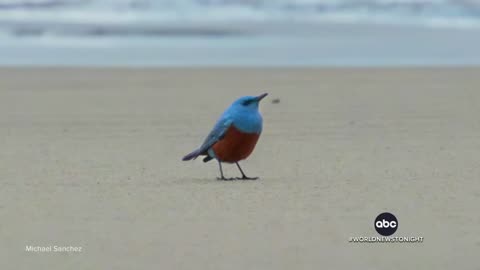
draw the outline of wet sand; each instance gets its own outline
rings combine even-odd
[[[381,269],[477,269],[480,250],[480,68],[438,69],[146,69],[4,69],[0,70],[0,269]],[[264,93],[271,93],[261,106],[264,119],[264,131],[252,156],[242,164],[248,176],[260,176],[258,181],[217,181],[218,168],[214,162],[181,162],[181,157],[200,144],[222,111],[238,96]],[[349,243],[349,236],[380,236],[373,228],[374,217],[385,211],[395,213],[400,226],[394,236],[422,236],[424,243]],[[24,249],[28,246],[82,246],[82,252],[28,252]],[[235,166],[225,165],[226,176],[239,176]]]

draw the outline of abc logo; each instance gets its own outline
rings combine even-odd
[[[399,224],[397,219],[393,214],[387,212],[383,213],[382,213],[376,217],[374,225],[376,231],[381,235],[385,236],[389,236],[395,233],[397,229]]]

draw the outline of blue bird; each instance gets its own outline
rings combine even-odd
[[[214,159],[218,161],[220,173],[219,180],[231,180],[236,179],[255,180],[259,177],[247,177],[241,168],[238,162],[247,158],[252,152],[257,142],[262,131],[262,126],[263,122],[262,117],[258,109],[260,101],[269,94],[265,93],[258,96],[245,96],[238,99],[232,103],[230,107],[226,109],[217,122],[212,130],[199,148],[183,157],[184,161],[194,159],[200,156],[205,156],[204,163]],[[229,163],[235,163],[242,174],[242,178],[225,178],[222,169],[222,162]]]

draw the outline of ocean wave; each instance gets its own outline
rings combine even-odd
[[[26,10],[43,9],[48,9],[52,8],[70,6],[73,4],[81,5],[86,1],[76,0],[38,0],[22,1],[0,0],[0,9],[22,9]]]
[[[474,0],[349,0],[328,1],[308,0],[141,0],[0,0],[0,32],[8,33],[15,36],[52,34],[57,35],[182,35],[220,35],[245,33],[245,28],[239,29],[238,25],[255,23],[288,22],[307,23],[364,23],[406,25],[430,27],[480,28],[480,1]]]

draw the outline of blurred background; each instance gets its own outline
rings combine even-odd
[[[480,0],[356,0],[323,1],[317,0],[0,0],[0,65],[13,66],[228,66],[407,66],[480,65]]]

